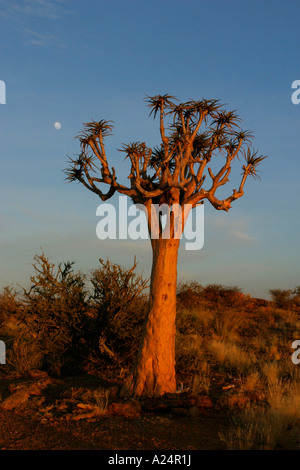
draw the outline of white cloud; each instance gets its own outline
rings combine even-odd
[[[61,18],[62,13],[61,8],[62,2],[53,0],[54,1],[44,0],[26,0],[22,2],[12,1],[8,2],[4,0],[5,1],[0,1],[0,14],[5,17],[10,19],[17,20],[19,16],[28,16],[44,18],[51,19],[56,19]]]
[[[0,16],[6,21],[10,21],[12,25],[24,35],[25,35],[25,45],[43,46],[64,46],[58,37],[45,31],[34,31],[31,26],[34,19],[36,23],[38,17],[41,20],[50,20],[57,21],[63,19],[67,12],[65,8],[66,2],[63,0],[24,0],[23,2],[15,1],[6,2],[6,1],[0,0]]]
[[[63,43],[62,44],[57,36],[45,33],[39,33],[37,32],[32,30],[26,29],[24,32],[26,36],[25,44],[29,44],[37,46],[47,46],[52,45],[62,47],[66,46]]]
[[[246,231],[237,230],[233,229],[235,230],[229,230],[228,232],[236,238],[242,241],[247,242],[252,242],[254,239],[254,237],[253,237],[245,232]]]
[[[249,222],[245,219],[237,219],[231,216],[232,217],[227,218],[225,213],[225,216],[221,217],[216,217],[212,220],[211,218],[207,219],[207,224],[211,235],[215,230],[217,233],[219,238],[221,237],[224,242],[224,238],[227,242],[231,242],[243,244],[249,244],[255,241],[255,239],[251,232],[249,234]]]

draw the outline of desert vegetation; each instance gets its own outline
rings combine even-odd
[[[276,289],[270,290],[271,300],[255,299],[244,293],[237,286],[208,285],[204,286],[195,281],[179,284],[177,292],[176,347],[176,378],[178,386],[176,397],[182,396],[186,414],[195,413],[194,403],[201,403],[212,412],[220,409],[228,418],[227,426],[220,426],[218,436],[221,446],[230,449],[260,449],[299,448],[300,402],[300,380],[299,367],[291,361],[292,342],[299,338],[300,288],[296,287],[288,291]],[[17,291],[10,287],[5,288],[0,297],[0,316],[1,338],[7,343],[7,364],[0,366],[2,372],[9,372],[13,378],[25,378],[41,372],[51,377],[78,377],[83,373],[89,376],[123,383],[132,368],[143,332],[148,302],[148,281],[136,272],[136,262],[129,270],[108,260],[100,260],[99,266],[88,275],[75,271],[74,263],[66,262],[56,265],[43,254],[35,256],[29,288]],[[79,388],[68,391],[70,401],[77,394],[85,395],[87,410],[93,409],[97,416],[101,416],[109,404],[109,392],[104,388],[85,392]],[[161,400],[169,400],[167,393]]]

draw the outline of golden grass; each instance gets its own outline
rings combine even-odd
[[[224,394],[219,398],[232,419],[229,428],[220,430],[219,438],[228,449],[300,449],[300,366],[293,364],[291,357],[294,351],[291,347],[292,342],[300,337],[300,327],[299,312],[280,309],[271,304],[254,309],[243,310],[243,306],[233,307],[209,307],[206,301],[201,309],[201,303],[192,308],[193,320],[193,327],[202,338],[198,353],[199,360],[194,375],[192,391],[210,394],[217,380],[224,385]],[[189,350],[188,345],[185,351],[185,360],[188,360]],[[185,310],[185,319],[189,318],[189,309]]]
[[[219,432],[219,437],[229,450],[271,450],[283,448],[298,449],[299,428],[295,423],[295,417],[272,408],[268,409],[260,408],[248,408],[242,412],[236,413],[232,419],[232,426],[227,432],[223,431]]]
[[[192,383],[192,392],[196,394],[198,393],[202,393],[203,392],[209,394],[209,392],[211,384],[211,372],[209,364],[207,362],[203,361],[199,366],[197,373],[194,375]]]
[[[251,354],[245,351],[236,344],[230,341],[225,341],[216,339],[212,339],[209,345],[210,350],[219,364],[226,366],[230,368],[234,368],[239,371],[249,368],[255,361],[255,357]]]

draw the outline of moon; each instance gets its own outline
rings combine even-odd
[[[60,128],[61,130],[61,123],[59,122],[55,122],[54,125],[55,129],[59,130]]]

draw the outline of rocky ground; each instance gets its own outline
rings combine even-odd
[[[122,401],[118,398],[119,384],[103,381],[95,377],[87,376],[59,379],[50,378],[45,372],[36,371],[26,378],[18,378],[2,373],[0,380],[0,449],[5,450],[97,450],[153,450],[157,449],[176,450],[223,449],[223,445],[218,436],[220,430],[227,426],[229,421],[228,415],[207,396],[193,396],[186,392],[157,399],[132,400]]]

